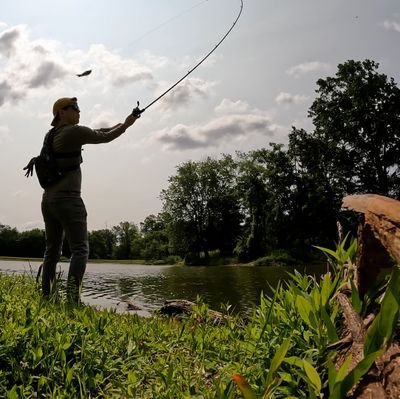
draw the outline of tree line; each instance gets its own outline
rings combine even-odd
[[[378,71],[379,64],[370,60],[358,61],[351,60],[339,65],[335,76],[317,80],[316,99],[307,112],[314,126],[312,131],[292,127],[287,145],[271,143],[265,148],[233,154],[224,154],[217,158],[208,157],[200,161],[188,161],[177,166],[175,174],[169,178],[167,189],[161,191],[162,211],[158,214],[149,216],[139,225],[125,221],[109,229],[89,232],[90,257],[105,259],[134,259],[157,260],[180,256],[187,264],[206,263],[210,255],[235,256],[240,261],[249,261],[281,251],[296,259],[308,259],[313,245],[331,246],[337,235],[336,224],[339,220],[348,231],[354,228],[354,220],[340,211],[341,201],[344,195],[363,193],[382,194],[396,199],[400,197],[400,172],[398,162],[400,158],[400,91],[393,79]],[[0,225],[0,255],[17,256],[42,256],[44,248],[44,232],[37,229],[21,233],[8,226]]]

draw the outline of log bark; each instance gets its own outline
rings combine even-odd
[[[395,264],[400,263],[400,202],[390,198],[379,195],[371,194],[346,196],[343,200],[342,209],[351,210],[360,213],[361,217],[358,232],[358,241],[359,247],[358,256],[356,262],[356,278],[355,280],[361,295],[365,294],[369,288],[374,287],[379,280],[379,275],[387,273]]]
[[[170,316],[177,316],[179,317],[186,314],[187,315],[193,313],[193,307],[196,303],[183,299],[173,299],[165,301],[164,305],[159,309],[159,313]],[[227,319],[229,317],[219,312],[214,310],[208,309],[207,316],[212,319],[214,323],[218,323],[225,322]]]

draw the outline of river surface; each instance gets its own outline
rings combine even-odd
[[[294,268],[271,267],[227,266],[207,267],[128,265],[115,263],[88,263],[84,279],[82,297],[82,302],[101,308],[114,308],[118,311],[127,311],[129,302],[140,308],[137,313],[145,316],[162,306],[165,300],[172,299],[185,299],[194,301],[198,295],[211,309],[220,310],[227,304],[231,304],[231,310],[235,313],[249,314],[254,307],[260,303],[260,296],[262,292],[267,294],[271,293],[270,286],[275,287],[280,279],[288,279],[287,271],[293,272]],[[41,263],[37,262],[0,260],[0,273],[9,273],[26,274],[35,277]],[[61,279],[65,281],[68,271],[68,263],[60,263],[57,269],[61,274]],[[323,266],[309,266],[306,271],[311,274],[320,275],[323,271]],[[306,272],[300,267],[299,272]]]

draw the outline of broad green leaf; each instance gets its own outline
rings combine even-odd
[[[328,362],[328,379],[329,391],[331,394],[334,390],[335,385],[337,378],[337,372],[335,367],[332,361],[330,359]]]
[[[339,262],[340,260],[340,258],[338,254],[334,251],[330,249],[318,246],[313,246],[316,248],[329,255],[335,259]]]
[[[309,326],[313,328],[316,328],[315,320],[312,317],[313,310],[311,305],[309,301],[303,297],[301,296],[297,296],[296,301],[296,307],[303,321]]]
[[[328,335],[328,338],[330,342],[335,342],[339,340],[339,338],[337,334],[335,326],[326,311],[325,308],[322,308],[321,311],[321,315],[324,322],[326,326]]]
[[[353,307],[358,314],[361,314],[362,307],[362,303],[360,299],[358,290],[357,289],[354,284],[353,280],[352,279],[350,280],[351,286],[351,302]]]
[[[379,313],[368,330],[364,346],[364,355],[366,356],[377,351],[381,348],[389,343],[392,337],[399,316],[400,298],[400,272],[399,265],[393,268],[388,286],[383,299]]]
[[[372,353],[359,362],[355,368],[341,381],[335,384],[333,392],[329,396],[330,399],[340,399],[344,398],[349,390],[353,388],[358,381],[367,373],[378,356],[384,352],[381,350]]]
[[[290,346],[290,338],[286,338],[280,347],[275,354],[271,362],[271,365],[269,370],[268,373],[266,381],[266,387],[268,388],[272,381],[276,372],[280,366],[283,361]]]
[[[344,362],[336,374],[336,379],[335,384],[338,383],[342,382],[344,379],[348,374],[349,365],[350,365],[352,358],[351,354]],[[330,399],[332,399],[331,397]]]
[[[304,359],[303,360],[303,367],[305,372],[307,376],[318,392],[318,394],[321,390],[322,386],[321,380],[317,371],[309,362]]]
[[[327,272],[324,276],[322,280],[321,287],[321,301],[322,307],[325,307],[329,300],[332,290],[332,288],[331,273]]]

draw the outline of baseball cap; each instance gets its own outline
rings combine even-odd
[[[54,126],[56,122],[57,117],[60,110],[65,108],[69,106],[76,106],[77,104],[77,98],[75,97],[62,97],[64,98],[60,98],[56,101],[55,102],[53,106],[53,117],[54,117],[51,123],[52,126]]]

